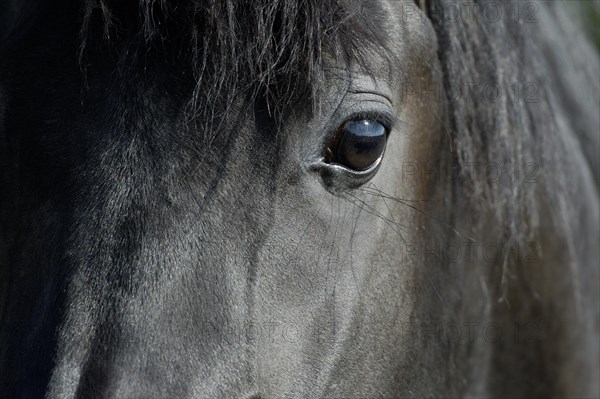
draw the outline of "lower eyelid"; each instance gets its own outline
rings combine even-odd
[[[360,171],[355,171],[338,164],[328,164],[321,161],[315,162],[308,164],[308,170],[319,175],[321,182],[326,189],[333,193],[359,187],[365,184],[375,176],[381,164],[382,156],[370,168]]]

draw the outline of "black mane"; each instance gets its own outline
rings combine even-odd
[[[168,52],[175,63],[188,65],[195,80],[195,86],[190,101],[192,115],[195,120],[213,120],[216,114],[222,114],[241,93],[254,97],[259,94],[264,96],[273,110],[280,111],[294,98],[315,98],[322,78],[325,54],[348,65],[354,63],[364,65],[365,55],[362,49],[369,42],[385,48],[385,32],[373,28],[379,12],[372,6],[343,4],[335,0],[258,0],[254,1],[234,0],[215,1],[205,0],[166,1],[146,0],[124,2],[107,0],[87,0],[84,7],[81,34],[81,63],[86,70],[86,53],[89,47],[110,48],[117,57],[128,58],[125,64],[131,65],[132,57],[143,64],[150,55],[158,51],[161,61]]]
[[[568,159],[574,155],[564,153],[565,142],[574,139],[587,144],[582,147],[583,155],[591,168],[594,180],[598,183],[598,114],[588,105],[600,102],[597,74],[599,61],[598,54],[584,35],[577,30],[559,2],[549,2],[538,9],[537,22],[524,21],[511,15],[511,7],[522,6],[528,2],[497,2],[482,0],[472,2],[476,10],[470,17],[455,19],[445,13],[456,8],[460,2],[456,0],[428,1],[428,13],[438,37],[438,53],[445,77],[445,91],[450,101],[449,129],[457,162],[467,168],[467,164],[492,165],[509,170],[512,165],[531,165],[530,171],[522,170],[496,180],[465,173],[472,179],[455,188],[458,204],[469,196],[472,209],[495,209],[498,229],[495,236],[526,241],[531,231],[535,230],[540,210],[539,195],[547,199],[549,208],[556,210],[553,214],[555,226],[566,226],[576,218],[575,211],[563,205],[572,201],[568,196],[573,195],[570,176],[579,174]],[[481,90],[479,95],[470,95],[468,90],[475,85],[500,88],[503,94],[494,99],[486,98]],[[501,9],[502,19],[494,20],[481,11],[490,5]],[[574,37],[568,43],[562,35],[567,31]],[[567,63],[565,55],[573,55]],[[533,179],[523,178],[528,173]],[[567,237],[572,233],[565,231]]]

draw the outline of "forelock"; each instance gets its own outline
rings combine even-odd
[[[149,49],[177,48],[178,56],[191,65],[196,83],[190,101],[192,114],[195,119],[209,120],[229,107],[242,94],[254,98],[258,95],[264,96],[272,110],[281,112],[294,98],[301,97],[314,102],[323,80],[324,59],[329,57],[347,65],[354,63],[367,65],[365,48],[372,45],[384,50],[386,39],[384,33],[372,28],[379,13],[375,4],[366,5],[334,0],[180,0],[136,0],[125,2],[114,0],[85,0],[81,36],[83,58],[90,40],[100,37],[102,42],[124,53],[138,52],[142,54]],[[214,108],[216,103],[222,109],[217,112]]]

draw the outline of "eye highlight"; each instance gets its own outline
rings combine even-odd
[[[350,120],[345,122],[339,129],[327,148],[325,159],[326,163],[335,163],[356,171],[363,171],[368,169],[378,162],[383,155],[387,140],[387,129],[383,124],[374,119],[364,118],[365,119]]]

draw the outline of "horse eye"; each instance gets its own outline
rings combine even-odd
[[[340,164],[352,170],[361,171],[368,169],[376,163],[382,156],[385,149],[387,138],[386,128],[379,121],[368,119],[354,120],[345,122],[340,128],[327,149],[326,154],[326,161]]]

